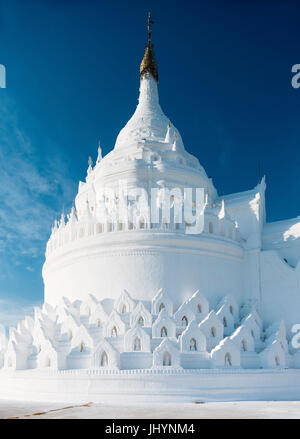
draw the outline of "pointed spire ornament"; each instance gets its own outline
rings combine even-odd
[[[88,163],[89,167],[88,165],[87,174],[88,177],[89,175],[92,171],[92,166],[93,162],[91,156],[89,156]]]
[[[208,206],[209,200],[208,192],[206,190],[205,199],[205,206]]]
[[[226,214],[225,205],[225,201],[223,196],[222,201],[221,208],[219,212],[218,217],[221,219],[225,218]]]
[[[175,129],[174,136],[174,140],[172,148],[173,151],[177,151],[177,132]]]
[[[102,149],[100,144],[100,140],[99,139],[98,146],[98,155],[96,163],[98,164],[102,159]]]
[[[54,221],[54,223],[52,229],[52,234],[55,234],[57,232],[59,224],[58,226],[58,222],[56,218]]]
[[[65,215],[63,212],[61,215],[61,218],[59,226],[60,229],[65,227]]]
[[[167,130],[167,132],[165,138],[165,143],[171,143],[171,132],[170,134],[171,126],[170,121],[168,121]]]
[[[74,224],[76,221],[75,209],[74,206],[72,206],[69,217],[69,222],[70,224]]]
[[[146,47],[145,54],[140,66],[140,78],[142,79],[145,74],[150,73],[156,81],[157,83],[158,81],[158,67],[154,56],[153,45],[151,42],[151,26],[154,22],[151,19],[151,15],[149,11],[148,16],[148,23],[147,27],[148,31],[148,41]]]

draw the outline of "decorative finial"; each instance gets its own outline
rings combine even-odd
[[[65,225],[65,216],[64,211],[61,215],[60,226],[60,228],[63,228]]]
[[[222,198],[222,201],[221,206],[218,216],[220,219],[225,218],[226,214],[225,205],[224,195]]]
[[[205,205],[208,205],[209,195],[208,197],[208,193],[206,190],[205,199]]]
[[[175,129],[174,136],[174,142],[172,148],[173,151],[177,151],[177,132]]]
[[[99,163],[102,159],[102,151],[100,143],[100,141],[99,139],[98,146],[98,153],[97,162],[95,163]]]
[[[53,229],[54,233],[57,231],[58,227],[58,222],[56,218],[54,221],[54,224]]]
[[[148,44],[151,44],[151,24],[155,24],[154,23],[151,19],[151,14],[152,13],[148,12],[148,23],[147,27],[148,31]]]
[[[169,120],[167,127],[167,130],[165,138],[165,143],[171,143],[171,137],[170,133],[171,125]]]
[[[91,174],[93,169],[92,168],[92,164],[93,164],[91,156],[89,156],[88,163],[89,167],[88,165],[87,173],[87,177],[86,178]]]
[[[151,44],[151,25],[155,23],[151,20],[151,15],[149,11],[148,16],[148,22],[147,26],[148,34],[148,42],[147,42],[145,54],[140,66],[140,78],[142,78],[146,73],[150,73],[157,82],[158,82],[158,69],[157,64],[155,60],[153,48],[153,44]]]

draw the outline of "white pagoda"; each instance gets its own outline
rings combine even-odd
[[[45,300],[42,308],[34,308],[34,318],[28,316],[0,340],[0,388],[3,396],[41,400],[112,400],[126,394],[126,400],[181,400],[190,401],[202,399],[300,399],[300,353],[293,341],[293,328],[300,320],[300,218],[267,224],[265,214],[265,179],[249,191],[219,197],[215,187],[196,157],[186,151],[180,134],[160,108],[158,92],[158,70],[151,41],[151,21],[149,16],[146,51],[140,67],[140,94],[136,111],[118,136],[113,150],[103,158],[100,145],[95,167],[90,159],[85,182],[80,182],[74,206],[68,216],[55,223],[47,247],[43,275],[45,287]],[[201,233],[190,233],[193,221],[182,214],[183,203],[178,193],[188,188],[203,190],[204,200],[201,211],[202,226]],[[154,188],[158,197],[158,220],[154,222],[151,213],[150,192]],[[164,204],[169,201],[170,218],[165,217]],[[191,204],[197,216],[196,201]]]

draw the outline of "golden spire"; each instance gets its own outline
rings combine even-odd
[[[148,41],[146,47],[145,54],[140,66],[140,77],[142,78],[146,73],[150,73],[157,82],[158,82],[158,67],[154,57],[153,44],[151,44],[151,26],[154,22],[151,19],[151,15],[149,11],[148,16],[148,23],[147,27],[148,31]]]

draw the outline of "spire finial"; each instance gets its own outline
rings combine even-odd
[[[151,14],[152,13],[148,12],[148,23],[147,27],[148,33],[148,43],[150,46],[151,42],[151,25],[155,23],[151,20]]]
[[[171,127],[170,120],[168,122],[166,135],[165,138],[165,143],[171,143],[171,136],[170,131]]]
[[[98,155],[96,163],[99,163],[102,159],[102,150],[100,142],[100,139],[98,142]]]
[[[147,42],[145,54],[140,66],[140,77],[142,78],[146,73],[150,73],[157,82],[158,82],[158,68],[155,60],[153,48],[153,44],[151,44],[151,26],[154,22],[151,19],[151,15],[149,11],[148,16],[148,22],[147,26],[148,34],[148,42]]]
[[[175,129],[174,136],[174,142],[172,148],[173,151],[176,151],[177,149],[177,132]]]
[[[88,166],[89,164],[87,171],[87,177],[85,178],[89,178],[88,177],[91,173],[93,169],[92,166],[93,162],[91,156],[89,156],[88,161]]]

